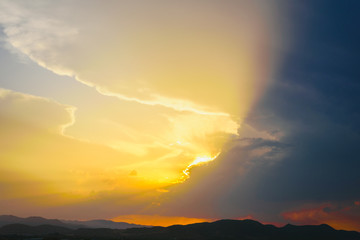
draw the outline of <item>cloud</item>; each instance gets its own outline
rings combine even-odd
[[[329,203],[325,203],[320,206],[311,208],[306,208],[299,210],[292,211],[286,212],[282,214],[285,219],[291,221],[292,223],[308,225],[309,224],[317,225],[322,224],[327,224],[337,229],[349,230],[356,231],[360,230],[359,222],[360,218],[360,208],[355,203],[351,204],[344,204],[337,206],[333,204]]]
[[[324,96],[319,91],[313,92],[316,99],[308,97],[307,92],[312,90],[308,88],[300,91],[298,87],[280,81],[252,111],[245,122],[260,132],[276,133],[275,137],[265,138],[235,138],[225,147],[222,153],[216,160],[203,167],[193,169],[191,178],[184,184],[170,188],[167,202],[163,206],[166,210],[175,214],[179,211],[183,212],[190,216],[199,216],[211,218],[236,218],[249,215],[256,219],[268,222],[274,222],[285,223],[290,220],[299,224],[314,224],[327,223],[336,228],[358,230],[357,221],[359,214],[357,208],[350,204],[342,210],[336,213],[325,213],[322,208],[313,210],[293,210],[305,205],[321,206],[330,202],[332,207],[342,203],[351,202],[357,202],[360,196],[357,187],[360,180],[357,171],[359,167],[359,152],[356,145],[359,141],[358,124],[348,117],[354,113],[349,111],[347,116],[338,116],[338,112],[343,106],[331,103],[332,112],[318,111],[319,107],[325,109],[330,106],[327,98],[345,97],[341,95]],[[339,118],[348,120],[340,123]],[[281,215],[284,211],[290,213]]]
[[[243,124],[247,129],[239,129],[240,136],[231,139],[217,159],[202,167],[192,169],[191,178],[183,184],[169,188],[169,192],[163,199],[164,203],[159,208],[175,215],[181,212],[188,216],[200,216],[206,218],[236,218],[247,216],[266,222],[274,222],[285,223],[289,221],[299,224],[314,224],[327,223],[336,228],[349,229],[359,229],[358,224],[359,213],[357,203],[360,196],[358,189],[360,178],[358,173],[360,154],[358,150],[358,144],[360,140],[358,103],[360,90],[358,82],[358,75],[350,63],[356,62],[357,56],[352,50],[358,45],[351,36],[353,32],[352,26],[355,15],[348,4],[341,5],[341,9],[351,13],[340,20],[349,28],[341,29],[348,37],[340,41],[330,23],[334,23],[333,14],[339,14],[336,8],[329,8],[315,4],[321,14],[311,15],[309,32],[302,32],[302,40],[289,51],[283,69],[278,73],[277,80],[258,103],[251,110]],[[313,5],[306,5],[300,11],[313,11]],[[296,12],[293,16],[304,16],[303,12]],[[318,34],[325,28],[326,35]]]
[[[61,135],[58,128],[72,122],[72,115],[66,110],[69,106],[59,104],[50,100],[6,90],[2,90],[1,104],[5,116],[19,119],[16,121],[3,121],[2,127],[8,131],[2,137],[2,141],[7,141],[6,150],[0,157],[4,160],[0,166],[3,172],[1,180],[2,190],[2,206],[10,206],[10,201],[14,201],[8,209],[9,213],[36,214],[54,215],[69,218],[76,214],[85,218],[117,216],[141,211],[145,214],[151,215],[156,214],[159,210],[169,216],[179,216],[183,214],[191,218],[198,219],[197,214],[204,219],[214,219],[213,215],[203,214],[210,208],[216,208],[219,216],[225,216],[230,208],[217,206],[218,199],[216,195],[220,189],[224,190],[228,183],[239,181],[244,178],[249,170],[256,166],[258,161],[271,162],[289,146],[275,140],[256,138],[235,138],[213,164],[204,165],[204,167],[193,167],[189,170],[195,177],[179,186],[169,187],[169,180],[160,176],[173,176],[168,174],[174,171],[173,183],[182,175],[178,169],[184,169],[183,163],[188,164],[194,161],[190,153],[197,154],[201,148],[204,153],[221,150],[213,146],[207,149],[209,140],[201,140],[205,138],[228,139],[222,133],[212,134],[217,131],[213,127],[211,118],[203,116],[202,124],[197,125],[195,113],[174,113],[166,119],[175,124],[174,133],[170,133],[170,141],[174,135],[181,140],[168,147],[168,155],[159,154],[155,148],[141,157],[85,142]],[[159,156],[155,163],[160,164],[155,170],[153,161],[144,162],[152,153]],[[212,200],[194,209],[190,203],[203,201],[204,197]],[[195,124],[196,132],[184,132],[184,126]],[[52,113],[52,118],[42,118],[44,113]],[[212,116],[218,119],[220,125],[224,126],[224,122],[217,116]],[[236,130],[235,126],[229,126],[229,133]],[[152,181],[148,176],[157,176],[156,181]],[[99,207],[99,211],[84,212]],[[77,114],[76,125],[81,122]],[[178,217],[170,223],[180,221]],[[238,209],[236,214],[243,214]],[[233,201],[233,196],[227,196]],[[164,175],[164,168],[168,171]],[[135,138],[136,134],[130,133]],[[238,161],[239,156],[243,161]]]
[[[41,14],[43,8],[48,5],[44,2],[39,1],[35,4],[30,4],[23,1],[14,2],[5,0],[0,2],[2,10],[0,13],[0,21],[3,27],[3,31],[8,37],[8,43],[16,49],[28,56],[42,66],[52,68],[57,73],[64,75],[73,75],[68,69],[64,69],[60,66],[55,64],[54,60],[58,57],[57,51],[64,51],[63,46],[70,41],[71,42],[76,33],[76,29],[70,27],[65,25],[60,21]],[[56,28],[56,32],[52,30]]]
[[[93,218],[125,216],[179,216],[199,219],[238,218],[249,216],[267,222],[314,224],[325,222],[337,228],[357,229],[360,178],[358,173],[360,157],[358,147],[360,136],[358,104],[360,100],[358,77],[353,64],[358,62],[355,50],[359,41],[351,28],[359,17],[351,9],[359,9],[351,4],[338,4],[332,7],[321,2],[296,4],[282,21],[290,24],[296,41],[290,50],[283,46],[283,27],[277,16],[276,4],[252,1],[218,3],[211,1],[169,3],[161,0],[158,5],[148,2],[139,5],[129,1],[104,3],[95,1],[76,1],[68,5],[61,2],[49,2],[1,1],[0,19],[7,43],[39,64],[57,74],[72,76],[83,83],[96,89],[101,97],[90,99],[88,105],[77,109],[74,123],[74,108],[50,100],[2,90],[0,96],[2,136],[0,142],[7,150],[0,153],[1,208],[13,213],[50,216]],[[189,169],[191,177],[181,184],[175,184],[184,170],[198,157],[210,158],[221,152],[215,161]],[[285,60],[281,69],[277,69],[280,60],[286,49]],[[129,175],[133,170],[137,173],[136,177]]]
[[[154,4],[145,2],[139,5],[130,1],[122,2],[112,2],[106,5],[97,1],[75,2],[71,4],[40,2],[33,4],[24,2],[2,1],[1,19],[7,42],[27,55],[36,62],[58,74],[71,76],[88,85],[96,87],[101,93],[118,97],[123,100],[134,101],[145,104],[166,106],[182,111],[190,111],[202,114],[229,114],[243,117],[252,103],[264,89],[271,78],[271,71],[277,60],[272,47],[275,41],[276,32],[280,31],[274,16],[276,11],[274,5],[261,3],[253,1],[229,2],[220,8],[218,3],[209,1],[189,4],[185,2],[168,4],[165,0]]]
[[[132,170],[129,174],[131,176],[137,176],[137,171],[136,170]]]
[[[204,218],[238,218],[254,214],[257,219],[260,211],[259,204],[265,204],[254,196],[254,180],[253,175],[259,171],[273,165],[278,162],[281,157],[287,153],[289,146],[273,140],[261,139],[240,139],[236,138],[224,148],[223,152],[213,161],[201,167],[193,167],[191,170],[191,178],[182,184],[168,187],[169,192],[159,198],[161,204],[158,208],[150,209],[150,211],[163,211],[173,215],[182,213],[186,216],[200,216]]]
[[[33,126],[57,133],[62,133],[63,129],[71,125],[74,121],[74,112],[76,108],[72,106],[63,105],[45,98],[19,93],[0,88],[0,102],[1,114],[3,121],[7,121],[11,120],[17,122],[24,122]]]
[[[72,122],[72,116],[68,110],[69,106],[60,104],[51,100],[34,96],[1,89],[0,93],[1,121],[0,129],[2,133],[0,139],[2,150],[0,154],[0,188],[1,193],[0,208],[10,214],[28,215],[55,214],[70,217],[73,212],[71,209],[78,208],[79,204],[84,204],[84,208],[91,208],[99,202],[103,203],[112,199],[111,210],[120,205],[129,205],[126,209],[122,208],[114,214],[128,214],[127,209],[143,207],[158,193],[156,189],[161,188],[164,184],[148,183],[142,178],[132,178],[124,167],[134,159],[132,155],[124,154],[107,147],[77,140],[63,135],[61,131],[62,126],[67,125]],[[120,184],[127,181],[126,185]],[[148,190],[148,194],[143,192]]]
[[[65,218],[72,218],[76,217],[91,218],[99,217],[108,218],[140,211],[141,209],[153,207],[159,196],[168,192],[164,187],[177,180],[181,175],[181,171],[187,164],[185,160],[192,161],[192,153],[196,154],[198,150],[207,146],[206,140],[198,141],[199,146],[191,146],[192,139],[215,138],[219,136],[211,136],[217,129],[211,129],[211,120],[204,118],[204,122],[195,135],[184,134],[184,142],[177,142],[172,146],[149,146],[149,152],[142,156],[138,156],[101,145],[63,135],[62,129],[74,122],[74,115],[68,109],[75,109],[70,106],[61,104],[49,99],[1,89],[0,101],[1,111],[1,133],[0,142],[4,149],[0,154],[0,182],[1,196],[0,207],[10,214],[29,215],[57,216]],[[175,140],[171,134],[166,141],[173,142],[181,137],[184,131],[181,124],[199,124],[193,122],[194,113],[177,113],[170,116],[177,132]],[[75,124],[81,123],[81,119],[76,119]],[[128,134],[136,138],[136,132]],[[184,118],[179,122],[175,120],[179,117]],[[116,116],[116,114],[108,114],[107,117]],[[154,162],[159,165],[154,169]],[[131,131],[125,127],[123,131]],[[112,123],[112,130],[116,131]],[[156,134],[151,139],[157,138]]]
[[[142,177],[157,181],[161,179],[170,183],[176,181],[186,167],[199,156],[212,156],[217,154],[230,136],[236,134],[247,113],[272,80],[272,74],[280,56],[275,51],[282,32],[276,14],[278,10],[275,4],[247,0],[239,2],[230,1],[222,5],[215,1],[181,2],[170,4],[166,1],[160,1],[155,4],[145,1],[140,5],[131,1],[119,2],[113,1],[105,5],[101,1],[45,2],[1,1],[0,20],[7,44],[26,55],[41,66],[59,75],[67,75],[95,89],[103,96],[114,98],[118,101],[108,101],[112,106],[96,102],[90,106],[77,109],[75,122],[63,126],[63,133],[74,138],[111,147],[119,151],[134,155],[131,168],[143,173]]]
[[[168,188],[169,180],[160,178],[164,173],[164,169],[182,169],[182,165],[178,166],[174,163],[182,164],[185,158],[192,162],[192,155],[187,156],[184,151],[197,153],[204,145],[204,152],[211,151],[206,149],[207,141],[202,145],[202,141],[197,140],[199,146],[188,145],[192,138],[201,139],[208,137],[218,139],[219,135],[212,136],[211,119],[203,118],[203,124],[195,127],[199,129],[193,136],[189,133],[184,132],[182,125],[193,124],[194,113],[183,113],[171,116],[173,123],[179,123],[176,136],[182,136],[186,137],[168,148],[180,150],[167,156],[159,155],[161,159],[155,161],[163,165],[155,169],[152,161],[144,165],[142,158],[102,146],[80,141],[61,135],[59,127],[72,122],[72,117],[67,110],[68,106],[59,104],[50,100],[7,90],[2,90],[1,105],[5,115],[19,121],[8,121],[4,118],[2,126],[5,130],[0,141],[5,142],[7,151],[3,151],[0,156],[3,161],[0,166],[3,173],[0,179],[2,192],[1,206],[6,207],[9,213],[24,215],[40,214],[46,216],[57,216],[65,218],[73,218],[74,214],[87,218],[102,217],[106,218],[129,214],[141,211],[151,216],[160,208],[165,208],[172,193],[177,198],[177,202],[186,204],[188,200],[182,201],[187,195],[182,196],[176,188]],[[244,156],[264,153],[256,153],[260,148],[267,152],[276,151],[284,146],[274,140],[249,139],[233,141],[238,150],[231,151],[244,151]],[[203,168],[193,167],[190,174],[195,173],[195,180],[184,184],[184,189],[188,190],[188,186],[200,183],[197,172],[206,171],[210,165]],[[228,174],[229,168],[220,167],[216,172],[228,178],[216,184],[220,187],[233,177]],[[198,191],[194,196],[199,195],[211,197],[214,192],[207,187],[208,191]],[[227,166],[240,171],[247,166],[240,163],[236,168],[230,163],[237,160],[232,158]],[[172,210],[165,210],[167,216],[178,216],[183,214]],[[197,210],[190,210],[196,213],[201,212],[212,205],[207,204]],[[43,113],[52,113],[52,118],[43,118]],[[157,176],[156,182],[148,179],[153,173]],[[182,172],[175,172],[174,180],[178,178]],[[131,170],[137,173],[136,177],[131,176]],[[174,218],[172,223],[185,219]],[[175,121],[177,117],[181,118],[180,122]],[[223,161],[221,155],[217,161]],[[88,211],[95,208],[99,211]],[[229,134],[233,131],[230,126]],[[214,218],[205,216],[204,218]]]

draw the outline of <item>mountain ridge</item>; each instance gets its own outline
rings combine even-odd
[[[145,227],[149,226],[128,223],[124,222],[116,222],[109,220],[98,219],[85,221],[71,220],[47,219],[42,217],[36,216],[32,216],[24,218],[19,217],[12,215],[0,215],[0,227],[11,224],[22,224],[31,226],[50,225],[68,228],[72,229],[87,228],[102,228],[123,229],[130,228]]]
[[[225,219],[213,222],[196,223],[187,225],[175,225],[167,227],[149,227],[121,229],[99,228],[85,228],[71,229],[58,226],[47,225],[33,226],[29,226],[22,224],[11,224],[0,227],[0,237],[13,236],[17,236],[17,239],[22,240],[31,237],[51,238],[56,240],[65,239],[77,240],[80,239],[101,239],[146,240],[154,239],[159,240],[167,240],[171,239],[184,240],[236,240],[240,239],[245,240],[300,240],[304,239],[311,240],[325,239],[330,240],[360,240],[360,233],[355,231],[337,230],[325,224],[317,225],[308,225],[298,226],[289,224],[282,227],[277,227],[269,224],[265,225],[259,222],[252,220],[235,220]]]

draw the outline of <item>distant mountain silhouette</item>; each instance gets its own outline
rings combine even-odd
[[[44,239],[54,239],[58,240],[63,239],[75,240],[80,239],[101,239],[144,240],[169,240],[173,239],[180,240],[306,240],[360,240],[360,232],[336,230],[329,226],[324,224],[323,225],[295,226],[289,224],[283,227],[279,228],[272,225],[264,225],[256,221],[250,220],[221,220],[210,223],[201,223],[186,225],[176,225],[168,227],[134,228],[125,229],[93,228],[89,228],[71,229],[58,226],[43,225],[39,226],[28,226],[21,224],[13,224],[4,226],[0,228],[0,239],[6,239],[9,235],[12,239],[23,240],[33,237],[41,237]]]
[[[22,224],[9,224],[11,225],[6,225],[0,228],[0,234],[5,235],[19,234],[20,235],[38,235],[55,234],[53,233],[62,234],[69,234],[73,232],[73,230],[71,229],[58,226],[49,225],[31,226],[26,225]]]
[[[100,220],[78,221],[63,220],[53,219],[48,219],[40,217],[34,217],[22,218],[11,215],[0,215],[0,227],[11,224],[23,224],[31,226],[50,225],[63,227],[72,229],[85,228],[103,228],[122,229],[131,228],[144,227],[148,227],[143,225],[131,224],[124,222],[115,222],[108,220]]]
[[[79,221],[74,221],[64,220],[60,220],[65,223],[77,226],[82,226],[82,228],[103,228],[118,229],[137,228],[145,227],[149,227],[149,226],[133,224],[124,222],[116,222],[108,220],[104,220],[99,219],[99,220]]]
[[[288,225],[282,228],[278,228],[272,225],[264,225],[256,221],[250,220],[222,220],[210,223],[200,223],[181,226],[183,225],[176,225],[165,228],[160,227],[137,229],[131,229],[123,230],[124,234],[129,236],[136,235],[138,239],[156,239],[160,240],[164,239],[191,240],[233,240],[237,239],[248,240],[291,240],[326,240],[360,240],[360,233],[353,231],[348,231],[336,230],[327,225],[311,226],[300,226]]]
[[[55,219],[47,219],[40,217],[34,217],[22,218],[11,215],[0,215],[0,226],[4,226],[5,225],[18,223],[19,224],[23,224],[31,226],[48,225],[58,226],[72,228],[67,224],[66,224],[59,220]],[[78,226],[81,227],[85,227],[83,226]]]

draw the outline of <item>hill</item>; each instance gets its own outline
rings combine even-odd
[[[310,240],[360,240],[360,232],[336,230],[326,224],[320,225],[299,226],[289,225],[279,228],[272,225],[264,225],[256,221],[250,220],[221,220],[210,223],[201,223],[186,225],[176,225],[167,227],[134,228],[126,229],[94,228],[92,229],[88,228],[72,229],[55,226],[46,225],[36,226],[28,226],[21,224],[13,224],[4,226],[0,228],[0,238],[7,239],[5,238],[12,235],[12,239],[26,239],[30,237],[35,237],[45,239],[70,239],[74,240],[81,239],[100,239],[145,240],[168,240],[172,239],[181,240],[268,240],[301,240],[305,239]]]
[[[11,224],[22,224],[30,226],[50,225],[68,228],[72,229],[87,228],[103,228],[122,229],[133,228],[146,227],[148,226],[127,223],[125,222],[115,222],[108,220],[100,220],[78,221],[63,220],[53,219],[48,219],[40,217],[34,217],[22,218],[11,215],[0,215],[0,227]]]

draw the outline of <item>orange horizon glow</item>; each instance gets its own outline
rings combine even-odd
[[[115,222],[125,222],[133,224],[143,225],[154,226],[159,226],[166,227],[174,225],[184,225],[196,223],[208,222],[212,222],[217,220],[217,219],[195,218],[184,217],[176,216],[171,216],[149,215],[139,215],[133,214],[135,215],[124,215],[113,218],[111,220]]]
[[[305,208],[300,210],[286,212],[282,214],[283,218],[296,224],[307,225],[315,225],[326,224],[338,230],[360,231],[360,217],[351,214],[351,212],[360,208],[360,206],[356,204],[356,200],[353,205],[348,206],[338,209],[336,207],[329,203],[323,205],[318,207],[309,208]]]

